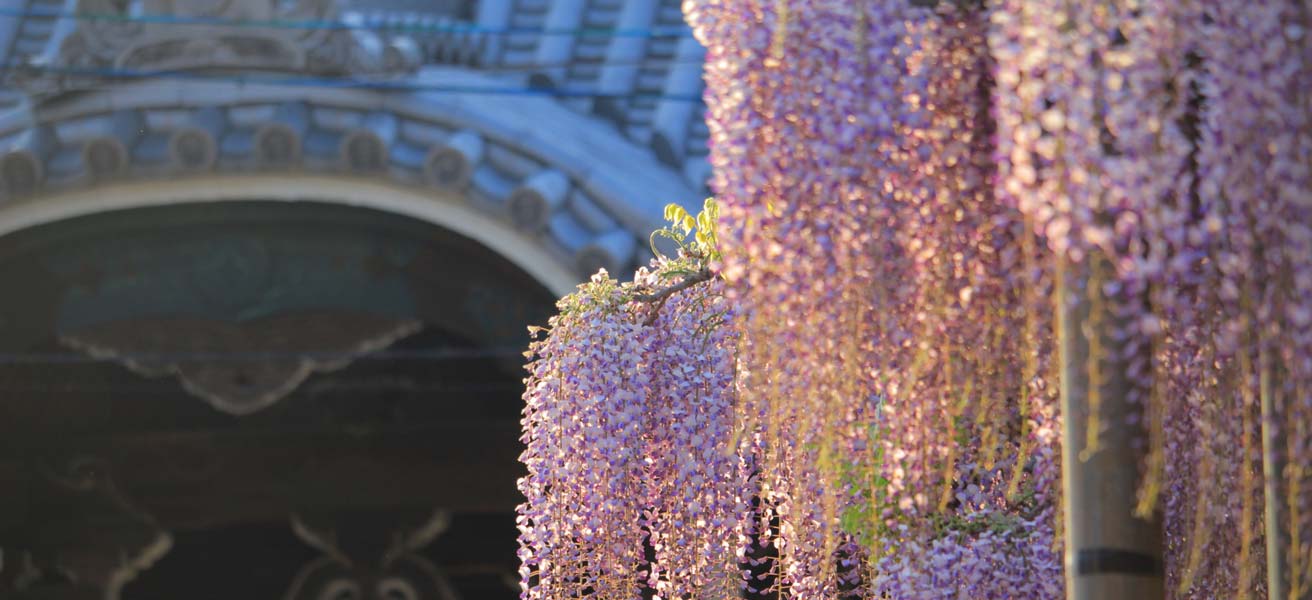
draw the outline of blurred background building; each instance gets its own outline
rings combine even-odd
[[[647,259],[647,239],[667,202],[696,203],[707,193],[706,131],[700,99],[702,51],[683,23],[676,0],[69,0],[0,0],[0,439],[0,598],[166,600],[497,600],[517,597],[514,508],[525,326],[546,321],[555,299],[599,267],[623,274]]]

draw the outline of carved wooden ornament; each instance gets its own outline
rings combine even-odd
[[[271,316],[238,323],[186,317],[137,319],[106,323],[64,332],[60,337],[61,343],[95,357],[112,359],[147,377],[176,376],[185,389],[224,413],[246,415],[267,408],[294,391],[311,373],[338,370],[363,355],[376,351],[420,330],[421,324],[418,320],[342,311],[323,311]]]
[[[449,513],[437,509],[424,522],[400,524],[395,529],[375,531],[376,536],[390,541],[385,545],[369,546],[382,552],[361,555],[358,548],[354,552],[339,545],[332,517],[317,520],[294,514],[291,519],[293,532],[306,544],[322,552],[323,556],[307,564],[296,574],[284,600],[460,600],[442,570],[417,553],[444,533],[449,523]]]

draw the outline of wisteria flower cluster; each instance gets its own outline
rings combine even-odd
[[[1312,409],[1307,395],[1309,302],[1312,178],[1312,138],[1308,120],[1312,57],[1307,41],[1309,11],[1300,2],[1146,1],[1133,3],[1009,2],[992,10],[991,51],[997,62],[998,100],[1009,108],[998,112],[999,168],[1009,171],[1001,183],[1059,261],[1102,260],[1111,270],[1093,289],[1108,303],[1120,343],[1106,351],[1122,361],[1132,384],[1129,397],[1149,426],[1138,512],[1160,513],[1165,521],[1167,579],[1175,597],[1266,597],[1266,546],[1279,543],[1287,564],[1287,597],[1312,592],[1308,472]],[[1264,493],[1279,493],[1280,540],[1265,536]],[[1100,422],[1095,404],[1087,441],[1067,451],[1097,452],[1100,432],[1122,424]],[[1263,448],[1262,430],[1275,442]]]
[[[624,285],[601,275],[562,302],[547,339],[535,343],[526,400],[521,552],[526,598],[635,598],[648,589],[665,599],[723,598],[736,588],[799,600],[842,598],[1060,598],[1064,595],[1061,478],[1062,459],[1095,455],[1110,427],[1141,429],[1142,483],[1133,510],[1163,523],[1167,588],[1172,598],[1297,598],[1312,593],[1312,99],[1312,9],[1295,0],[988,1],[684,0],[685,15],[707,51],[706,96],[719,221],[672,212],[674,239],[700,233],[678,257],[658,261]],[[1086,364],[1060,364],[1057,298],[1074,291],[1089,303],[1090,345]],[[1086,437],[1062,446],[1058,374],[1084,370],[1092,381]],[[1124,370],[1130,422],[1103,419],[1098,384],[1108,364]],[[1268,590],[1267,549],[1276,549],[1286,575]]]
[[[843,581],[831,558],[848,535],[861,541],[863,597],[923,597],[934,585],[970,581],[969,577],[917,580],[926,568],[951,556],[958,568],[988,580],[960,590],[1008,589],[1013,597],[1059,597],[1062,592],[1055,502],[1056,460],[1056,438],[1036,436],[1039,415],[1054,413],[1054,386],[1049,385],[1049,282],[1043,244],[1013,201],[995,192],[991,62],[986,41],[991,22],[984,11],[948,6],[933,10],[900,2],[786,1],[690,1],[684,5],[690,22],[708,50],[707,81],[715,186],[724,211],[724,273],[743,328],[739,412],[766,434],[762,492],[778,515],[779,585],[796,598],[834,598]],[[988,574],[1002,569],[969,559],[991,536],[1006,538],[989,560],[1028,567],[1047,583],[1036,589],[999,587]],[[961,502],[960,495],[986,488],[991,502]],[[982,530],[975,526],[987,520],[998,527]]]
[[[525,450],[521,457],[529,472],[518,484],[526,499],[519,509],[521,574],[525,598],[559,599],[591,595],[601,598],[640,598],[646,589],[664,598],[732,598],[743,585],[739,562],[747,549],[752,491],[746,453],[736,449],[749,439],[735,433],[734,311],[722,294],[722,284],[701,276],[714,253],[713,231],[697,230],[696,221],[675,205],[669,213],[677,223],[664,232],[681,244],[678,257],[658,259],[625,284],[601,272],[559,303],[560,314],[552,318],[545,338],[532,343],[523,422]],[[713,202],[699,217],[704,226],[715,218]]]

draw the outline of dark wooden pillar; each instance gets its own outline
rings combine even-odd
[[[1063,488],[1065,507],[1067,599],[1072,600],[1160,600],[1165,597],[1162,556],[1162,531],[1159,519],[1145,520],[1134,516],[1142,451],[1134,449],[1133,439],[1147,440],[1141,428],[1131,427],[1126,419],[1137,407],[1130,406],[1126,397],[1130,386],[1122,359],[1114,359],[1117,349],[1110,333],[1114,322],[1109,302],[1102,296],[1100,281],[1105,281],[1111,267],[1103,258],[1094,256],[1081,265],[1063,261],[1058,270],[1058,330],[1060,349],[1063,422]],[[1089,448],[1089,425],[1100,427],[1097,448]]]
[[[1276,413],[1283,381],[1278,356],[1274,349],[1268,348],[1264,339],[1259,354],[1259,384],[1261,419],[1264,495],[1264,515],[1268,585],[1267,597],[1271,600],[1285,600],[1290,597],[1288,560],[1289,544],[1287,513],[1283,506],[1286,500],[1283,482],[1285,466],[1285,442]]]

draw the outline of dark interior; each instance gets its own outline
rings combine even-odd
[[[0,238],[0,274],[15,284],[0,293],[0,490],[0,542],[5,562],[23,561],[25,569],[6,568],[0,589],[19,589],[20,598],[95,598],[87,582],[121,575],[123,558],[137,556],[163,533],[171,544],[121,588],[123,600],[252,600],[286,598],[300,572],[326,560],[340,573],[322,578],[363,582],[363,591],[316,591],[316,573],[294,597],[406,599],[412,587],[420,598],[441,597],[439,581],[465,599],[515,598],[515,479],[520,476],[519,409],[527,324],[544,324],[554,298],[529,276],[479,245],[433,225],[370,210],[315,203],[230,202],[130,210],[69,220]],[[268,405],[240,415],[220,408],[223,398],[243,403],[241,391],[287,381],[296,385]],[[379,348],[365,348],[354,339],[375,322],[411,324],[408,334]],[[104,347],[94,352],[69,341],[86,338]],[[439,513],[448,525],[421,535]],[[299,380],[287,374],[302,367],[313,371]],[[331,537],[330,552],[313,544]]]

